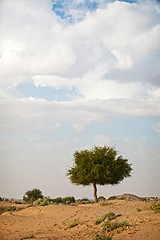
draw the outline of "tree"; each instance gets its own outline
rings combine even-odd
[[[32,203],[36,200],[40,198],[43,199],[43,197],[42,192],[38,189],[35,188],[35,189],[27,191],[23,197],[23,199],[25,202]]]
[[[86,186],[92,184],[93,184],[94,190],[94,198],[96,203],[98,201],[97,196],[97,184],[101,185],[112,184],[110,185],[119,184],[124,178],[132,176],[130,174],[132,170],[131,166],[132,165],[128,163],[128,159],[125,159],[121,156],[117,156],[118,152],[116,151],[114,147],[110,147],[106,146],[99,147],[95,146],[93,149],[89,150],[85,150],[77,151],[73,154],[74,158],[74,162],[73,167],[72,167],[67,171],[67,175],[70,178],[71,182],[77,185],[81,185]]]

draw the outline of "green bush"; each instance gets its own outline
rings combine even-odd
[[[35,200],[33,203],[34,206],[41,205],[39,206],[44,206],[49,205],[50,201],[49,202],[48,198],[42,198],[44,199],[38,198],[40,199]]]
[[[17,204],[21,204],[24,203],[20,200],[17,200],[13,203]]]
[[[151,205],[151,209],[155,211],[153,212],[160,213],[160,201],[157,202]]]
[[[121,220],[113,222],[109,221],[110,220],[105,220],[102,226],[102,231],[107,231],[108,232],[112,231],[117,228],[124,227],[130,226],[129,225],[128,221],[124,220]]]
[[[103,196],[99,196],[101,197],[98,197],[98,202],[101,201],[105,200],[107,199]]]
[[[140,212],[143,211],[139,208],[135,209],[138,211],[136,212]]]
[[[58,203],[68,204],[75,203],[75,199],[72,195],[71,197],[69,196],[70,197],[66,197],[64,198],[58,197],[54,199],[49,200],[52,201],[54,203],[60,204]]]
[[[47,198],[45,198],[41,200],[40,205],[40,206],[44,206],[49,205],[49,202]]]
[[[32,203],[31,204],[35,201],[40,198],[40,199],[44,199],[43,198],[42,192],[38,189],[35,188],[35,189],[28,191],[27,191],[23,197],[23,200],[28,203]]]
[[[62,199],[62,203],[68,204],[75,203],[75,199],[72,195],[72,197],[66,197]]]
[[[52,199],[53,204],[54,203],[58,203],[56,204],[62,203],[62,198],[60,197],[56,197],[58,198]]]
[[[118,198],[115,196],[111,196],[106,200],[114,200]]]
[[[11,206],[7,208],[6,211],[16,211],[16,207],[15,206]]]
[[[117,217],[115,214],[116,213],[110,212],[108,213],[103,215],[95,221],[95,225],[97,225],[106,220],[110,220],[109,221]]]
[[[108,236],[106,236],[103,234],[104,235],[99,234],[96,234],[95,238],[94,236],[94,240],[112,240],[112,238]]]
[[[75,219],[71,220],[71,221],[67,226],[68,230],[69,229],[78,225],[78,220],[76,219]]]
[[[147,201],[147,199],[145,198],[140,199],[143,201]]]

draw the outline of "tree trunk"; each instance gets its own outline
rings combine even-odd
[[[95,203],[99,202],[98,201],[97,194],[97,187],[95,183],[93,184],[94,190],[94,195]]]

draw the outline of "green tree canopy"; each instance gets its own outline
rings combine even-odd
[[[130,164],[128,163],[128,159],[125,159],[121,156],[117,156],[118,152],[116,151],[114,147],[110,147],[106,146],[99,147],[95,146],[92,150],[87,150],[75,151],[74,155],[74,162],[73,167],[72,167],[67,171],[67,175],[70,178],[71,182],[77,185],[81,185],[86,186],[92,184],[93,184],[94,188],[94,194],[95,202],[97,202],[97,189],[96,184],[103,185],[110,184],[112,185],[120,183],[124,178],[132,176],[130,174],[132,169]]]
[[[35,189],[27,191],[23,197],[23,200],[29,203],[32,203],[36,200],[40,198],[42,199],[43,197],[42,192],[38,189],[35,188]]]

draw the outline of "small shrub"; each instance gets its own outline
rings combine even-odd
[[[139,208],[135,209],[138,211],[136,212],[140,212],[143,211]]]
[[[103,215],[95,221],[95,225],[97,225],[106,220],[110,220],[109,221],[117,217],[118,216],[120,215],[115,215],[115,213],[111,212],[108,213]]]
[[[58,197],[54,199],[51,199],[48,201],[58,204],[60,203],[67,204],[75,203],[75,199],[72,195],[71,197],[69,196],[70,197],[66,197],[64,198]]]
[[[40,205],[41,206],[45,206],[49,204],[50,203],[47,198],[42,199],[40,198],[36,200],[33,202],[34,207],[35,206]]]
[[[40,204],[38,205],[43,206],[49,205],[49,202],[47,198],[43,198],[45,199],[41,200]]]
[[[28,239],[32,239],[36,237],[33,235],[29,235],[31,236],[28,236],[20,238],[20,240]]]
[[[106,200],[114,200],[118,198],[115,196],[111,196]]]
[[[75,203],[75,199],[72,195],[72,197],[66,197],[62,199],[62,203],[68,204]]]
[[[62,198],[60,197],[56,197],[58,198],[52,199],[53,204],[54,203],[58,203],[56,204],[62,203]]]
[[[104,235],[98,234],[97,233],[94,239],[95,240],[112,240],[112,238],[108,236],[106,236],[103,234]]]
[[[103,196],[101,196],[98,198],[98,202],[101,201],[105,200],[107,199]]]
[[[141,200],[143,201],[147,201],[146,198],[142,198]]]
[[[113,231],[113,230],[121,227],[125,227],[129,226],[129,225],[128,221],[124,220],[123,220],[112,222],[108,220],[106,222],[105,220],[102,226],[102,231],[107,231],[108,232]]]
[[[10,207],[5,210],[7,211],[16,211],[16,207],[14,206],[10,206]]]
[[[101,206],[111,205],[110,204],[112,203],[110,203],[106,200],[102,200],[97,203]]]
[[[155,211],[153,212],[160,213],[160,201],[157,202],[151,205],[151,209]]]
[[[77,219],[73,219],[67,226],[68,230],[69,229],[78,225],[78,220]]]
[[[106,219],[106,215],[107,214],[103,215],[94,222],[96,226],[97,225],[100,224],[102,222]]]
[[[15,204],[22,204],[24,202],[20,201],[17,201],[16,199]]]
[[[42,200],[41,198],[38,199],[33,202],[34,207],[35,206],[40,205],[40,204]]]

